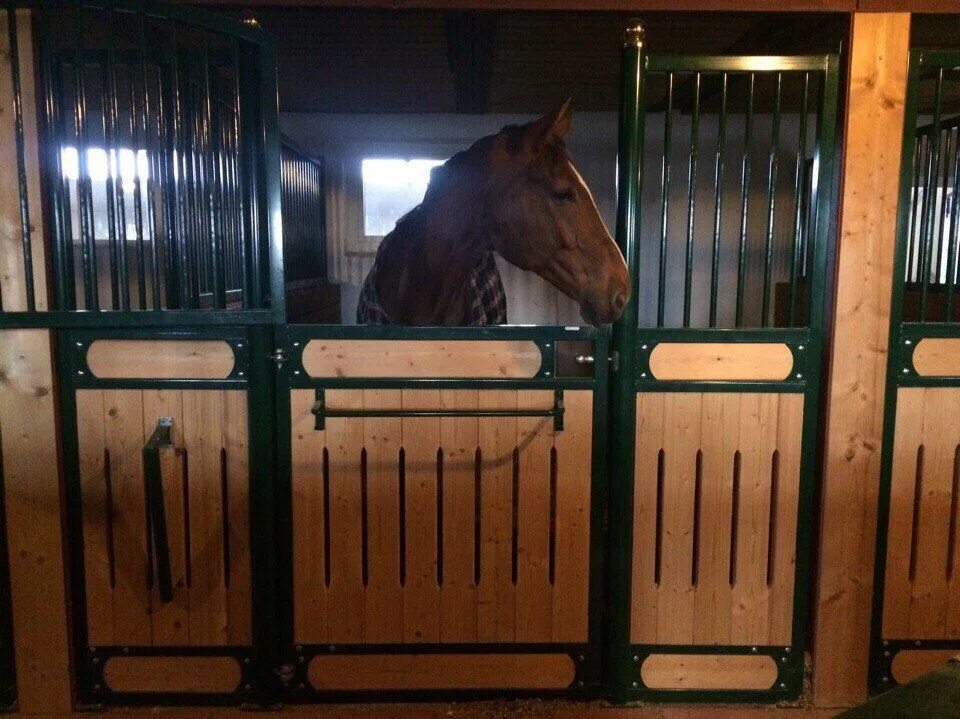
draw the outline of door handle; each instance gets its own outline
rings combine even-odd
[[[160,465],[160,448],[172,445],[171,437],[172,417],[162,417],[157,422],[155,430],[142,449],[145,474],[145,488],[150,540],[152,545],[156,566],[158,590],[161,601],[168,604],[173,598],[169,542],[165,510],[161,470]]]

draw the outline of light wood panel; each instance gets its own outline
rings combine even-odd
[[[922,376],[930,376],[943,377],[960,376],[960,338],[923,338],[916,346],[913,353],[912,360],[916,372]]]
[[[662,690],[769,690],[777,680],[777,665],[771,656],[747,655],[660,654],[654,654],[647,657],[641,666],[641,677],[646,688]]]
[[[146,340],[100,339],[91,343],[86,355],[87,364],[95,377],[105,379],[117,378],[142,379],[226,379],[234,368],[234,355],[229,343],[218,340]]]
[[[565,392],[565,430],[556,433],[550,418],[404,417],[327,418],[324,431],[313,430],[313,390],[293,390],[291,398],[293,436],[295,640],[300,643],[586,642],[588,621],[592,422],[592,392]],[[328,408],[475,410],[479,408],[542,409],[553,407],[553,391],[403,390],[327,390]]]
[[[866,698],[876,524],[876,504],[879,482],[890,308],[910,27],[909,14],[860,14],[853,15],[844,141],[842,209],[840,221],[833,340],[829,372],[819,550],[815,600],[814,655],[814,702],[820,706],[845,706]]]
[[[103,674],[104,682],[112,691],[140,693],[153,692],[201,693],[230,693],[237,689],[241,680],[241,669],[237,659],[230,657],[198,656],[120,656],[110,658],[104,663]]]
[[[884,639],[960,639],[960,553],[957,546],[956,528],[960,486],[960,388],[901,388],[898,393],[892,469],[888,543],[884,586],[883,635]]]
[[[793,356],[789,347],[781,343],[659,343],[651,352],[649,361],[651,374],[658,380],[783,380],[790,376],[793,365]]]
[[[895,655],[892,662],[892,675],[898,684],[905,684],[922,675],[945,666],[950,661],[957,658],[960,654],[957,650],[902,650]]]
[[[537,374],[541,364],[541,356],[538,346],[531,341],[467,340],[423,340],[407,341],[385,340],[309,340],[303,350],[303,366],[311,377],[395,377],[514,378],[530,378]]]
[[[77,391],[78,439],[83,528],[88,638],[91,645],[165,646],[238,646],[251,644],[251,588],[249,534],[249,493],[247,395],[244,390],[84,390]],[[173,601],[161,602],[155,582],[148,581],[152,556],[148,543],[142,450],[161,417],[172,417],[171,447],[161,448],[160,459],[170,554]]]
[[[0,295],[3,312],[27,310],[26,260],[24,255],[17,148],[15,131],[12,74],[12,58],[9,45],[9,30],[7,13],[0,13],[0,114],[4,119],[0,124]],[[26,193],[31,251],[31,266],[34,285],[33,296],[37,310],[47,310],[46,254],[43,240],[44,228],[41,198],[36,85],[31,10],[21,9],[16,12],[17,40],[23,129]]]
[[[800,394],[750,393],[682,393],[639,393],[637,408],[631,641],[639,644],[791,644],[797,512],[804,397]]]
[[[354,691],[371,690],[514,689],[564,689],[571,685],[575,676],[574,662],[569,655],[559,654],[414,654],[400,655],[381,654],[373,655],[315,656],[308,665],[308,675],[311,685],[318,690]]]
[[[68,641],[68,626],[61,517],[61,485],[57,452],[57,423],[54,404],[50,332],[43,330],[2,330],[0,335],[0,438],[3,463],[4,493],[7,527],[14,644],[20,711],[27,713],[68,713],[72,707]]]

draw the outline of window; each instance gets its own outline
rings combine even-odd
[[[397,159],[391,158],[364,158],[361,164],[364,235],[368,237],[382,237],[390,232],[401,217],[421,202],[429,183],[431,170],[445,161],[429,158]]]

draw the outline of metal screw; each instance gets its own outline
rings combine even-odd
[[[922,646],[922,642],[920,640],[916,640],[915,642],[915,646],[919,647]]]
[[[246,684],[243,688],[247,691],[251,691],[252,687],[250,684]]]
[[[781,658],[781,663],[787,663],[788,660],[786,656],[785,656]]]
[[[551,372],[549,371],[545,371],[545,375],[547,376],[551,375]]]
[[[755,647],[751,647],[751,652],[753,653],[757,653],[758,651],[758,647],[754,646]]]
[[[888,658],[890,657],[892,653],[889,650],[884,652],[884,656]]]
[[[298,686],[299,689],[303,690],[306,688],[304,683],[300,683]]]
[[[94,646],[90,646],[89,649],[90,653],[95,653],[97,652],[97,648]]]
[[[785,646],[784,652],[788,654],[792,652],[792,647],[788,646],[786,648]]]
[[[95,657],[92,661],[94,665],[100,664],[99,663],[99,658]]]
[[[890,681],[888,676],[885,675],[881,677],[881,681],[884,683],[888,683]]]
[[[328,647],[329,651],[334,652],[335,650],[335,645],[331,645]]]
[[[100,684],[95,684],[93,688],[97,691],[100,691],[102,687]]]
[[[644,350],[648,349],[648,345],[646,344],[642,344],[641,347],[642,350]]]
[[[803,345],[799,345],[798,348],[799,351],[803,351],[805,348],[805,346]]]
[[[301,655],[301,656],[298,657],[299,663],[301,663],[301,664],[306,662],[306,657]]]
[[[129,647],[123,647],[122,651],[123,651],[124,654],[129,654],[130,650]]]
[[[646,372],[642,372],[640,376],[642,377],[646,377],[647,375],[647,373]]]
[[[636,688],[635,689],[639,687],[639,683],[635,681],[632,684],[632,688]]]
[[[82,342],[77,342],[75,343],[78,348],[82,348],[83,345]]]
[[[578,655],[577,659],[579,662],[583,662],[585,659],[584,655],[580,654],[582,655]]]
[[[78,370],[77,374],[80,376],[83,376],[85,374],[83,370]]]
[[[294,342],[293,345],[295,347],[299,347],[300,343],[298,342]]]
[[[779,686],[780,686],[781,689],[786,689],[787,687],[787,686],[786,682],[781,682]]]
[[[239,371],[238,374],[238,376],[244,376],[244,371]]]
[[[633,661],[636,663],[638,663],[640,659],[639,656],[635,655],[633,657]]]
[[[905,374],[909,374],[909,369],[905,367],[902,369],[902,373]]]
[[[883,642],[883,646],[888,647],[890,643],[889,642],[888,640],[884,640]]]
[[[300,374],[300,370],[295,370],[294,373],[295,375],[299,375]]]
[[[582,688],[583,687],[585,686],[584,682],[581,680],[582,681],[578,681],[577,685]]]
[[[236,346],[237,348],[241,348],[244,347],[244,343],[242,342],[237,342]]]
[[[250,661],[250,657],[245,657],[243,658],[243,662],[245,665],[249,665],[251,660]]]
[[[905,345],[907,345],[908,346],[912,344],[912,340],[908,339],[906,340],[905,341]]]
[[[797,373],[796,376],[797,379],[802,379],[803,376],[802,373]]]
[[[545,349],[546,348],[550,348],[551,347],[551,343],[548,342],[544,344]]]

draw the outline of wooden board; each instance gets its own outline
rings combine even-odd
[[[0,232],[0,295],[3,312],[23,311],[28,309],[26,274],[26,261],[23,250],[23,237],[17,147],[15,134],[11,54],[9,44],[7,13],[0,14],[0,116],[4,117],[0,125]],[[42,213],[37,113],[38,103],[34,65],[32,12],[22,8],[16,12],[17,37],[24,147],[25,187],[29,220],[32,277],[34,284],[33,297],[36,309],[42,311],[47,309],[46,260],[44,242],[44,217]]]
[[[917,373],[922,376],[949,377],[960,376],[960,338],[923,338],[915,347],[912,358],[913,364]]]
[[[234,355],[229,343],[217,340],[144,340],[100,339],[91,343],[86,355],[87,364],[95,377],[103,379],[226,379],[234,368]]]
[[[658,380],[743,380],[783,380],[790,376],[793,366],[793,356],[789,347],[781,343],[660,343],[655,346],[650,355],[649,361],[651,374]]]
[[[652,654],[644,660],[640,670],[642,681],[647,688],[662,690],[769,690],[777,680],[777,665],[771,656],[751,655],[656,654]]]
[[[375,643],[586,642],[588,621],[593,393],[586,391],[565,392],[565,430],[556,433],[550,418],[404,417],[327,418],[325,430],[314,430],[313,390],[292,390],[295,638],[298,643]],[[479,408],[542,409],[553,407],[553,391],[403,390],[347,390],[326,392],[328,408],[475,410]],[[329,467],[324,479],[323,454]]]
[[[57,442],[57,423],[54,404],[50,332],[43,330],[2,330],[0,336],[0,436],[3,467],[14,641],[14,653],[17,669],[18,699],[21,711],[29,713],[68,713],[71,709],[71,674],[68,645],[69,632],[61,519],[61,478],[58,471]]]
[[[237,689],[241,680],[241,669],[237,659],[230,657],[200,656],[121,656],[109,658],[104,664],[103,673],[104,682],[113,692],[231,693]]]
[[[939,650],[900,650],[894,657],[892,663],[892,675],[898,684],[905,684],[922,675],[942,667],[952,660],[960,656],[960,652],[954,649]]]
[[[541,356],[538,346],[530,341],[464,340],[424,340],[406,341],[384,340],[311,340],[303,347],[303,367],[311,377],[444,378],[529,378],[536,375],[541,365]]]
[[[842,210],[840,221],[832,355],[827,387],[828,396],[819,549],[814,616],[814,702],[820,706],[847,706],[866,698],[876,526],[876,506],[879,484],[890,307],[910,29],[909,14],[858,14],[853,17],[847,95],[848,110],[844,138]]]
[[[791,643],[793,615],[795,556],[803,409],[803,395],[766,393],[681,393],[639,393],[637,407],[631,642],[648,644],[783,645]]]
[[[575,676],[575,667],[572,658],[565,654],[380,654],[366,655],[315,656],[308,665],[308,678],[315,689],[325,691],[482,689],[564,689],[571,685]]]
[[[555,11],[626,11],[630,12],[651,11],[689,12],[739,11],[760,12],[797,12],[802,11],[825,12],[851,12],[857,9],[857,0],[785,0],[773,5],[767,0],[311,0],[312,5],[323,6],[401,9],[428,8],[448,10],[518,10]],[[898,10],[902,4],[918,3],[923,7],[935,7],[950,11],[949,0],[858,0],[862,3],[896,3]],[[256,0],[244,0],[240,5],[283,5],[287,0]],[[215,4],[213,0],[201,0],[200,4]]]
[[[883,639],[960,639],[960,564],[960,550],[956,537],[960,484],[960,388],[900,388],[898,394],[891,479],[891,491],[883,611]]]
[[[249,490],[247,396],[244,390],[86,390],[77,391],[77,403],[88,637],[90,645],[165,646],[247,646],[252,642],[251,563],[249,540]],[[160,460],[169,545],[173,601],[161,602],[155,579],[151,583],[144,488],[143,445],[152,434],[160,417],[172,417],[171,447],[160,448]]]

